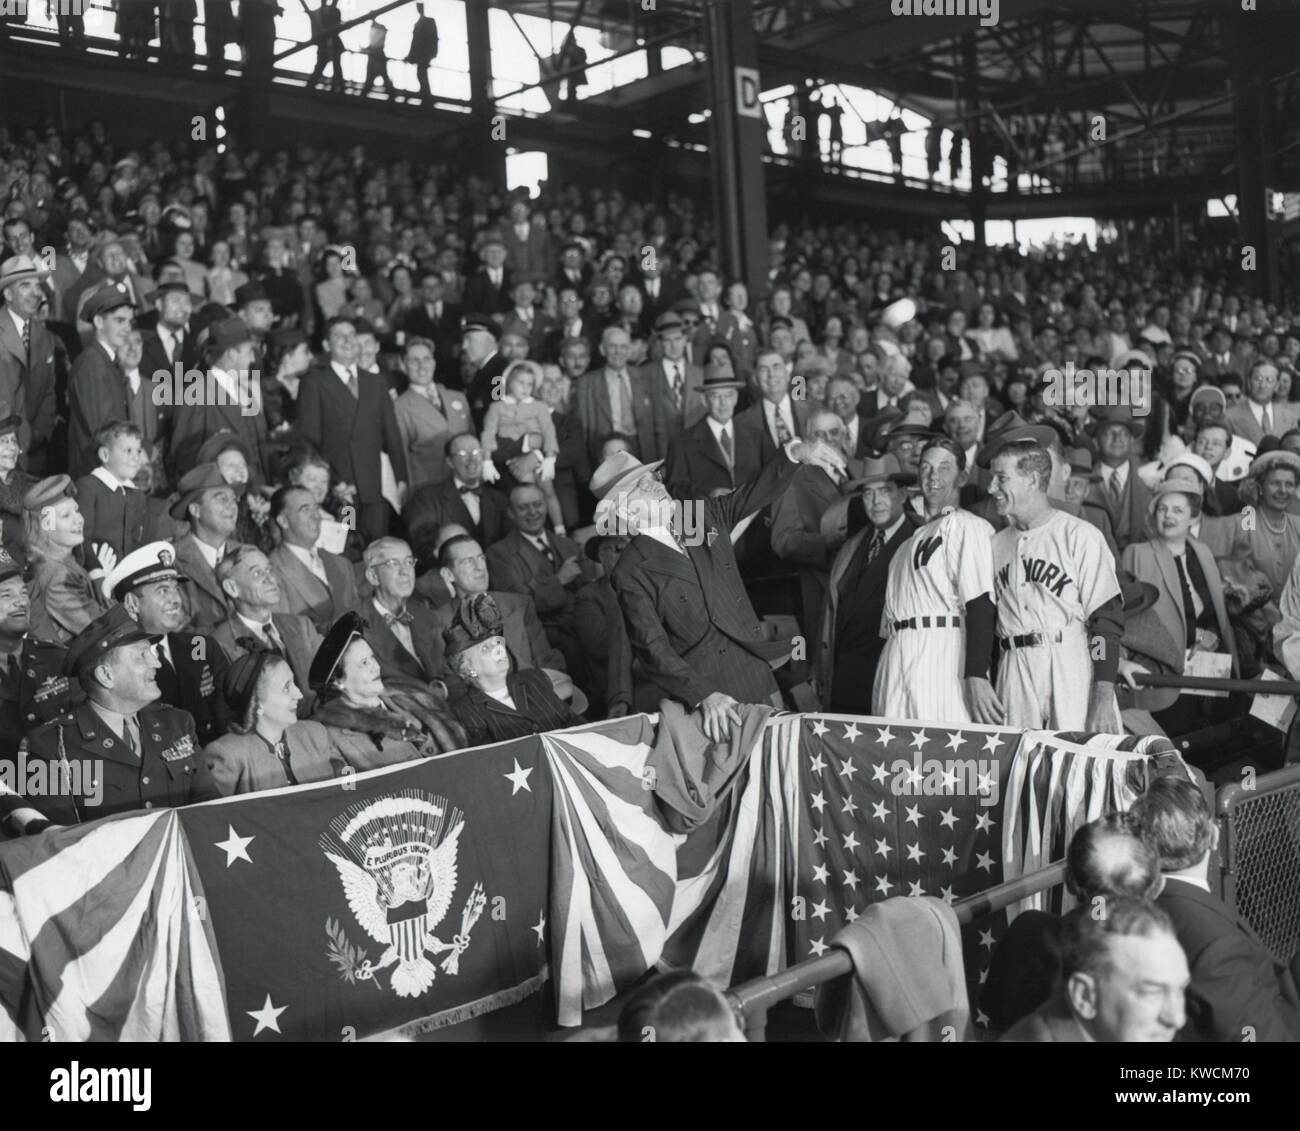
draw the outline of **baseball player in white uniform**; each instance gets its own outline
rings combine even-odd
[[[1003,722],[1003,711],[989,680],[994,633],[992,526],[986,520],[959,508],[959,492],[967,477],[965,451],[945,436],[928,441],[918,463],[926,521],[896,553],[889,568],[881,630],[886,641],[873,686],[873,713],[878,716],[952,723]]]
[[[1010,524],[993,537],[993,558],[998,636],[1002,651],[997,690],[1006,711],[1006,725],[1020,728],[1122,733],[1114,691],[1123,627],[1122,599],[1113,558],[1099,529],[1052,506],[1046,492],[1052,464],[1046,449],[1031,440],[1004,440],[992,461],[993,479],[989,489],[998,511],[1010,519]]]

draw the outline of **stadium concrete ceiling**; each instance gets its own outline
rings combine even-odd
[[[1226,163],[1233,161],[1232,46],[1245,18],[1241,0],[998,0],[996,24],[985,28],[977,17],[893,15],[893,0],[753,0],[764,89],[811,80],[845,83],[878,91],[927,116],[949,123],[976,112],[991,118],[996,132],[1013,117],[1066,115],[1074,122],[1105,114],[1109,130],[1159,129],[1172,124],[1191,133],[1201,151],[1222,149]],[[657,42],[695,51],[698,64],[671,69],[593,97],[576,110],[568,103],[558,112],[602,124],[602,110],[618,110],[625,130],[628,110],[635,107],[644,128],[706,143],[708,127],[687,120],[709,105],[702,45],[702,11],[708,0],[657,0],[655,11],[645,11],[640,0],[497,0],[497,6],[511,11],[603,29],[607,44],[617,50]],[[1300,85],[1293,74],[1278,85],[1277,106],[1285,144],[1295,142]],[[966,99],[964,52],[972,35],[978,64],[978,104]],[[1269,12],[1300,11],[1300,0],[1258,0]],[[1300,40],[1270,47],[1290,52],[1291,70],[1300,64]]]

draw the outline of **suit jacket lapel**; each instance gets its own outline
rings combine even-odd
[[[7,310],[0,311],[0,343],[21,363],[26,365],[27,359],[18,330]],[[35,353],[36,327],[33,325],[33,353]]]
[[[185,572],[187,577],[208,594],[221,601],[224,606],[228,602],[216,581],[215,574],[198,548],[196,538],[191,534],[177,546],[177,556],[187,568]]]
[[[354,419],[359,405],[359,398],[354,398],[346,385],[339,377],[330,364],[326,362],[322,371],[322,380],[327,391],[326,395],[334,400],[338,411],[350,421]],[[360,389],[360,379],[358,375],[358,386]]]
[[[701,454],[713,462],[730,476],[734,482],[734,472],[727,462],[724,454],[706,418],[696,424],[694,428]],[[733,422],[732,429],[732,435],[733,455],[736,448],[735,426]]]
[[[1186,638],[1186,627],[1181,583],[1178,573],[1177,565],[1172,555],[1163,544],[1153,543],[1151,544],[1165,587],[1173,601],[1182,630],[1182,635],[1177,638],[1181,644]]]
[[[636,540],[641,550],[646,567],[652,571],[669,574],[684,579],[698,582],[699,576],[692,558],[672,550],[646,535],[638,535]]]
[[[324,597],[329,598],[329,586],[321,582],[301,560],[286,546],[281,546],[277,561],[285,580],[309,606],[315,606]]]

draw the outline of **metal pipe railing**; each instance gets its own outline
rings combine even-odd
[[[1212,690],[1252,693],[1268,695],[1300,696],[1300,682],[1283,680],[1252,680],[1228,678],[1197,677],[1182,675],[1169,675],[1154,673],[1138,673],[1134,675],[1135,682],[1145,686],[1187,689]]]
[[[728,991],[728,996],[745,1019],[747,1038],[751,1041],[764,1041],[767,1011],[781,1001],[835,978],[852,973],[853,966],[846,950],[834,948],[825,955],[799,963],[773,975],[745,983]],[[1004,909],[1026,898],[1064,882],[1067,867],[1063,860],[953,903],[953,908],[961,925],[966,925],[978,918]]]

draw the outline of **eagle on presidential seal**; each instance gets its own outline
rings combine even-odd
[[[459,931],[446,943],[435,934],[451,907],[457,884],[457,855],[465,816],[445,798],[410,789],[369,801],[358,802],[333,819],[320,841],[324,854],[337,870],[350,910],[362,929],[386,949],[374,965],[364,951],[350,945],[341,927],[328,919],[325,927],[330,940],[329,958],[338,966],[342,977],[351,984],[372,980],[381,989],[378,974],[395,965],[389,984],[398,997],[417,997],[430,990],[437,976],[436,956],[450,952],[440,963],[444,974],[458,974],[460,955],[468,948],[470,932],[487,902],[481,883],[474,886],[463,909]]]

